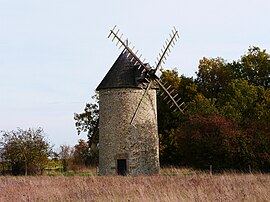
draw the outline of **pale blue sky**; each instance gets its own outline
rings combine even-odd
[[[165,1],[157,0],[142,0],[132,1],[116,0],[112,1],[70,0],[0,0],[0,130],[11,130],[20,127],[24,129],[31,127],[43,127],[51,143],[57,147],[61,144],[68,144],[73,146],[79,138],[85,138],[85,136],[77,136],[73,119],[73,113],[82,111],[86,102],[91,102],[91,97],[96,87],[114,62],[120,52],[111,41],[106,38],[111,29],[115,24],[152,65],[158,53],[173,26],[179,30],[180,38],[168,59],[165,67],[171,68],[178,67],[179,73],[188,76],[193,76],[197,70],[199,60],[203,57],[215,57],[220,56],[230,61],[239,59],[241,55],[245,54],[249,46],[257,46],[270,52],[270,0],[206,0],[202,1],[188,0],[169,0]]]

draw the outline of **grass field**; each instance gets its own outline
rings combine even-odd
[[[52,176],[22,177],[0,176],[0,201],[92,201],[138,201],[142,202],[147,201],[240,201],[270,201],[270,174],[243,174],[229,173],[213,175],[206,173],[198,173],[190,171],[163,170],[160,176],[149,176],[125,177],[119,176],[111,177],[89,176]]]

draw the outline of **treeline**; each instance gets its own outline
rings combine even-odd
[[[158,116],[160,140],[160,156],[162,165],[187,166],[202,169],[207,169],[210,165],[218,171],[222,170],[233,169],[244,171],[250,169],[270,172],[270,75],[270,56],[265,50],[261,50],[257,47],[250,47],[247,53],[241,57],[238,61],[228,62],[222,58],[204,58],[200,60],[198,70],[195,78],[191,77],[179,76],[176,70],[168,71],[164,71],[161,77],[162,80],[173,87],[181,96],[186,108],[185,113],[176,112],[172,112],[161,96],[158,96]]]

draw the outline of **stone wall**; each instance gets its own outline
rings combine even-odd
[[[127,175],[150,175],[159,173],[159,146],[157,122],[156,99],[156,89],[150,89],[148,93],[144,98],[132,125],[131,126],[130,122],[138,104],[145,90],[144,89],[130,88],[120,88],[116,89],[103,89],[99,91],[100,118],[99,133],[99,171],[100,175],[113,175],[117,174],[117,159],[127,159]]]

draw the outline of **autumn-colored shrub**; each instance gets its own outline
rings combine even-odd
[[[260,124],[256,122],[247,123],[245,126],[240,125],[219,115],[201,115],[198,114],[194,115],[190,115],[186,122],[175,131],[175,144],[177,149],[177,153],[181,158],[179,162],[180,164],[201,169],[209,169],[210,165],[217,171],[220,171],[229,169],[246,171],[257,170],[266,172],[270,171],[269,160],[270,153],[269,128],[264,124]]]

